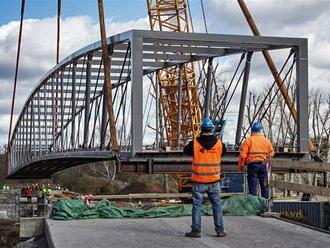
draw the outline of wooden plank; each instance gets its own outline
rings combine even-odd
[[[275,159],[270,161],[270,163],[272,167],[272,169],[279,170],[285,170],[283,171],[292,170],[299,170],[299,172],[305,171],[312,172],[330,172],[330,163],[314,162],[316,161],[309,160],[303,161],[299,161],[291,160],[293,161]]]
[[[193,194],[189,193],[136,193],[138,194],[118,195],[94,195],[93,198],[95,200],[110,199],[108,200],[125,199],[156,199],[175,198],[191,198]],[[243,193],[221,193],[221,197],[232,195],[236,195],[245,194]]]
[[[269,183],[270,187],[274,187],[278,189],[285,190],[290,190],[292,191],[306,193],[315,195],[319,196],[330,197],[330,188],[315,186],[303,184],[292,183],[284,182],[273,180],[272,179]]]

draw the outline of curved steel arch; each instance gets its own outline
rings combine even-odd
[[[47,177],[56,172],[71,166],[100,160],[111,159],[111,149],[108,134],[108,119],[103,98],[103,76],[101,46],[100,42],[96,42],[72,54],[51,69],[39,82],[25,103],[15,127],[11,138],[10,165],[10,178],[28,178]],[[113,86],[114,106],[117,117],[116,127],[120,137],[119,141],[122,154],[128,154],[132,156],[143,151],[143,76],[165,68],[189,62],[204,60],[210,58],[242,53],[248,51],[258,51],[274,49],[291,48],[297,49],[298,60],[307,56],[306,45],[306,39],[290,38],[243,36],[235,35],[203,34],[160,32],[133,30],[109,37],[107,43],[112,59],[111,77]],[[298,137],[302,138],[309,136],[304,123]],[[300,101],[300,113],[307,114],[303,105]],[[300,65],[299,72],[304,70]],[[305,61],[300,64],[305,67]],[[304,85],[306,79],[302,76]],[[302,91],[301,96],[306,93]]]

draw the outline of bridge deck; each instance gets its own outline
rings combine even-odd
[[[25,179],[50,178],[53,173],[78,165],[114,159],[114,155],[109,151],[92,150],[84,151],[75,150],[73,151],[58,153],[52,153],[32,159],[24,166],[12,171],[8,178],[13,179]],[[184,155],[182,151],[179,150],[166,152],[153,150],[145,150],[147,151],[137,153],[133,156],[129,153],[124,152],[120,154],[119,161],[117,161],[117,173],[128,174],[139,174],[186,173],[191,171],[191,157]],[[236,164],[237,165],[238,152],[234,151],[231,151],[226,153],[222,160],[222,172],[237,172]],[[300,159],[305,155],[302,153],[291,153],[277,152],[275,158],[282,161],[293,162],[291,161]]]
[[[102,219],[67,221],[61,221],[47,220],[46,224],[48,228],[48,238],[50,241],[50,247],[60,248],[63,247],[69,248],[74,247],[123,247],[127,248],[132,247],[136,248],[153,247],[218,247],[248,248],[253,247],[292,247],[307,248],[330,247],[330,235],[275,219],[251,216],[249,217],[224,217],[226,229],[228,236],[224,238],[218,238],[214,234],[212,217],[203,217],[202,238],[198,239],[186,238],[183,234],[190,229],[190,217],[149,219]]]

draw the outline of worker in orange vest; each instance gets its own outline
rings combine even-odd
[[[193,204],[192,209],[192,220],[191,231],[185,234],[186,237],[192,237],[201,238],[201,208],[203,200],[203,194],[207,193],[212,206],[215,229],[217,236],[222,237],[226,236],[224,229],[222,210],[220,198],[220,172],[221,168],[220,165],[222,156],[225,148],[221,140],[218,140],[214,135],[214,124],[210,119],[206,118],[202,121],[201,128],[201,135],[184,147],[184,153],[188,155],[193,156],[191,181],[193,186],[192,189]]]
[[[270,140],[265,137],[261,134],[262,126],[260,122],[254,122],[251,128],[251,136],[244,141],[240,151],[238,169],[239,171],[243,171],[245,165],[247,165],[247,175],[249,194],[253,195],[257,195],[257,187],[259,182],[261,190],[261,196],[267,199],[269,198],[268,183],[268,173],[267,169],[268,164],[267,162],[270,158],[274,156],[274,150]]]
[[[33,191],[31,186],[27,186],[26,191],[27,203],[32,203],[32,199]]]

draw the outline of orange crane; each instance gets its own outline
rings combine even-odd
[[[180,146],[180,141],[183,143],[189,139],[194,138],[199,134],[199,127],[201,120],[201,111],[193,63],[187,63],[180,66],[176,66],[161,70],[156,74],[160,89],[160,102],[164,123],[166,138],[166,145],[172,147],[176,147]],[[147,0],[149,19],[151,30],[156,31],[190,32],[190,28],[188,19],[187,4],[187,0]],[[179,90],[179,73],[182,73],[182,88]],[[181,92],[182,96],[181,106],[179,106],[178,92]],[[180,112],[181,120],[178,117]]]
[[[160,89],[160,103],[163,117],[166,136],[166,145],[172,147],[180,148],[180,144],[184,143],[189,139],[197,137],[200,130],[201,116],[201,110],[198,96],[198,92],[193,63],[187,63],[180,66],[176,66],[161,70],[156,74]],[[147,0],[148,12],[151,31],[190,32],[190,28],[188,19],[187,0]],[[178,174],[177,179],[179,192],[190,191],[192,186],[190,178],[190,174]],[[179,82],[179,77],[182,77],[182,86]],[[179,96],[180,91],[181,97]]]

